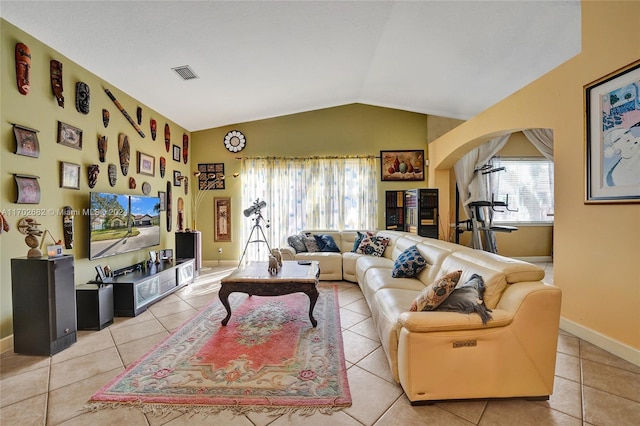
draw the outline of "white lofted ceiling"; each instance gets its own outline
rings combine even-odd
[[[0,16],[116,87],[190,131],[198,130],[353,103],[362,103],[454,118],[469,119],[580,52],[581,13],[579,0],[527,1],[94,1],[0,1]],[[171,68],[188,64],[200,78],[184,81]]]

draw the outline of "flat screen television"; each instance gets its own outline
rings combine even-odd
[[[146,247],[156,246],[160,244],[160,197],[116,194],[101,192],[90,192],[90,224],[89,259],[93,260],[139,250]]]

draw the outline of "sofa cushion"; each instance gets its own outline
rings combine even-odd
[[[367,231],[365,233],[358,231],[357,230],[357,235],[354,241],[353,245],[352,252],[357,252],[357,250],[362,240],[365,236],[367,236],[372,237],[376,235],[373,232]]]
[[[309,234],[310,235],[302,235],[302,241],[303,241],[306,248],[306,251],[312,253],[321,251],[313,235]]]
[[[287,242],[296,252],[297,253],[306,252],[307,250],[301,235],[292,235],[288,237]]]
[[[483,299],[485,289],[484,282],[481,276],[477,274],[473,274],[469,280],[461,286],[457,286],[454,290],[435,310],[440,311],[457,312],[469,314],[476,313],[481,317],[483,324],[486,324],[492,317],[489,310],[485,305]]]
[[[427,261],[422,256],[417,247],[413,245],[401,253],[395,261],[392,271],[392,277],[397,278],[407,278],[417,276],[427,265]]]
[[[385,237],[371,236],[365,236],[361,241],[356,251],[356,253],[380,257],[383,255],[386,247],[389,242],[389,239]]]
[[[410,307],[410,311],[424,311],[433,310],[436,308],[452,293],[460,278],[462,271],[458,270],[442,276],[433,283],[427,286],[416,298],[412,303]]]
[[[335,252],[339,253],[340,249],[331,235],[323,234],[313,236],[318,246],[320,252]]]

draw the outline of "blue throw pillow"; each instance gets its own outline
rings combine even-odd
[[[374,234],[370,232],[367,231],[365,235],[363,232],[357,231],[357,235],[354,241],[354,243],[353,247],[351,251],[353,252],[357,252],[357,250],[363,238],[366,236],[372,237]]]
[[[332,236],[324,234],[320,234],[318,235],[314,235],[317,244],[321,252],[340,252],[340,250]]]
[[[413,245],[402,252],[395,261],[392,271],[392,277],[397,278],[407,278],[414,277],[420,273],[427,265],[426,259],[424,259],[415,245]]]

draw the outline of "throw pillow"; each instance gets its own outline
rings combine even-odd
[[[392,271],[392,277],[397,278],[405,278],[414,277],[420,273],[427,265],[427,261],[420,253],[417,246],[413,245],[402,252],[395,261]]]
[[[302,235],[301,238],[306,248],[306,251],[311,252],[319,252],[320,250],[313,235]]]
[[[385,249],[389,242],[389,238],[385,237],[369,236],[365,236],[361,241],[356,251],[356,253],[374,256],[381,257],[383,254]]]
[[[473,274],[468,281],[454,290],[435,310],[442,311],[457,312],[470,314],[475,312],[481,317],[483,324],[487,324],[488,321],[492,319],[491,310],[487,308],[483,301],[483,297],[485,289],[483,278],[477,274]]]
[[[421,292],[413,302],[410,307],[410,311],[428,311],[433,310],[439,306],[451,293],[454,289],[460,278],[462,271],[458,270],[445,275],[441,277],[426,287]]]
[[[317,235],[313,235],[319,248],[319,251],[324,252],[340,252],[340,250],[336,243],[334,239],[331,235],[321,234]]]
[[[368,236],[373,237],[375,234],[371,232],[367,231],[366,230],[366,234],[359,231],[357,231],[357,237],[355,238],[353,247],[351,251],[353,252],[357,252],[357,250],[362,240],[365,236]]]
[[[300,235],[293,235],[288,237],[287,241],[290,246],[296,251],[296,253],[306,252],[307,250],[305,245]]]

